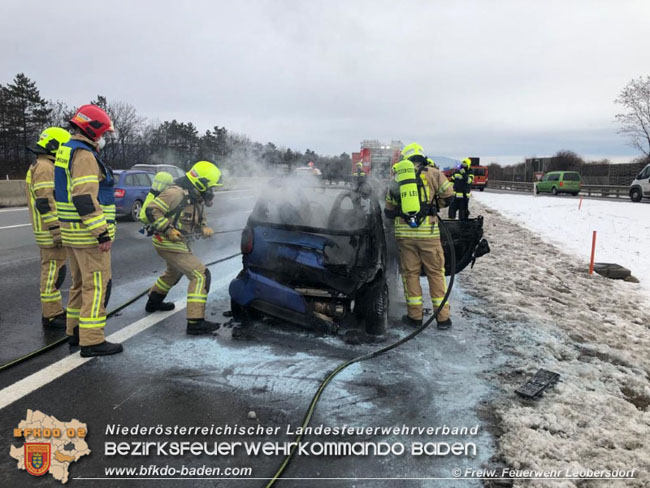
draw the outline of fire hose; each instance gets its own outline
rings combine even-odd
[[[60,345],[67,342],[68,338],[69,337],[65,336],[57,340],[25,355],[8,362],[0,366],[0,372],[4,371],[12,367],[22,363],[30,359],[38,356]],[[115,315],[149,293],[150,287],[118,306],[118,307],[107,313],[107,319]],[[206,263],[206,267],[212,266],[234,258],[241,255],[241,253],[237,253],[221,259]],[[215,232],[214,234],[220,234],[236,232],[244,229],[234,229],[232,230]]]
[[[311,420],[318,402],[324,390],[337,375],[351,365],[356,363],[377,357],[409,341],[424,331],[433,321],[438,315],[447,302],[455,281],[456,257],[451,234],[440,218],[438,218],[439,227],[441,228],[450,245],[451,269],[449,284],[446,292],[441,303],[430,318],[415,330],[401,339],[385,347],[349,360],[341,364],[331,371],[320,384],[309,405],[302,422],[300,432],[295,438],[293,447],[273,476],[266,486],[266,488],[270,488],[279,480],[291,461],[298,446],[302,440],[307,427]]]

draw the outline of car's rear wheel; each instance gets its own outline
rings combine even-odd
[[[640,202],[642,199],[642,195],[641,191],[637,188],[635,188],[630,191],[630,197],[632,202]]]
[[[139,215],[142,208],[142,202],[139,200],[135,200],[132,205],[130,215],[131,220],[134,221],[138,221],[139,219]]]
[[[572,192],[573,197],[574,196],[578,196],[579,192]]]
[[[553,195],[557,195],[558,193],[557,187],[553,186],[551,191]]]
[[[362,314],[365,321],[366,333],[374,335],[380,335],[386,332],[388,318],[389,298],[387,282],[383,279],[370,287],[362,293],[361,298],[364,308]]]
[[[538,185],[535,185],[535,193],[538,194],[540,193],[540,190]]]

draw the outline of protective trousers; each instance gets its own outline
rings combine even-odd
[[[198,320],[204,318],[208,292],[210,288],[210,275],[209,271],[198,258],[191,253],[167,251],[156,247],[156,252],[166,261],[167,268],[150,290],[166,296],[169,291],[180,279],[184,274],[189,280],[187,295],[187,320]]]
[[[104,329],[106,322],[106,307],[110,297],[111,281],[111,252],[100,252],[98,246],[90,248],[78,248],[66,247],[69,263],[72,282],[69,294],[67,313],[67,335],[71,336],[74,332],[74,327],[79,326],[79,337],[81,346],[89,346],[102,343],[105,339]]]
[[[40,248],[41,264],[40,295],[42,307],[42,315],[46,318],[52,318],[63,313],[62,300],[60,288],[65,278],[65,270],[64,268],[67,256],[65,248],[59,247],[54,247],[52,248]]]
[[[429,289],[434,310],[438,308],[442,302],[447,289],[444,267],[444,252],[439,238],[422,238],[418,239],[397,239],[398,244],[400,261],[400,270],[404,286],[408,317],[420,321],[423,317],[422,305],[423,301],[420,280],[420,273],[423,268],[429,283]],[[450,308],[447,302],[436,318],[440,321],[446,321],[450,316]]]
[[[469,217],[469,196],[456,196],[452,202],[449,207],[449,215],[448,213],[450,219],[455,219],[457,211],[459,215],[459,220],[467,220]]]

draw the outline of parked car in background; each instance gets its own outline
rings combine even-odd
[[[541,181],[538,182],[536,186],[536,193],[548,192],[554,195],[561,193],[568,193],[577,196],[581,188],[581,178],[579,172],[569,171],[552,171],[544,175]]]
[[[114,189],[114,193],[117,216],[128,216],[132,221],[137,221],[143,203],[150,189],[154,177],[154,173],[141,170],[114,170],[115,179],[116,183]]]
[[[644,198],[650,198],[650,164],[648,164],[637,176],[630,186],[629,194],[632,201],[635,202],[640,202]]]
[[[176,166],[168,164],[147,164],[139,163],[132,166],[131,170],[141,170],[156,174],[156,173],[164,171],[169,173],[175,178],[184,176],[186,172],[182,169]]]

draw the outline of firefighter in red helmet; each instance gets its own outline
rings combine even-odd
[[[86,357],[115,354],[123,350],[122,345],[105,341],[106,307],[111,291],[111,248],[115,235],[114,179],[112,172],[100,158],[99,151],[104,145],[104,133],[113,131],[113,125],[107,113],[96,105],[83,105],[76,112],[70,121],[72,137],[68,142],[60,145],[56,155],[55,168],[55,195],[63,245],[66,249],[69,261],[72,281],[67,310],[67,333],[70,345],[81,345],[81,356]]]

